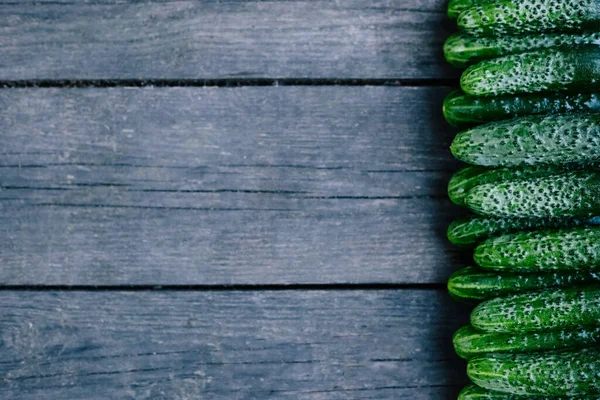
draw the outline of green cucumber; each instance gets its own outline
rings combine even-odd
[[[471,384],[463,389],[458,396],[458,400],[600,400],[600,396],[596,395],[571,396],[567,397],[545,396],[524,396],[494,391],[487,390]]]
[[[451,178],[448,184],[448,194],[452,202],[458,205],[464,206],[468,192],[479,185],[534,177],[559,174],[579,167],[575,165],[542,165],[527,165],[516,168],[486,168],[479,166],[469,166],[462,169],[455,173]]]
[[[464,205],[466,194],[474,187],[480,184],[491,182],[496,182],[496,179],[489,180],[485,179],[485,173],[491,170],[480,166],[469,166],[462,169],[453,174],[448,184],[448,194],[452,203],[459,205]]]
[[[569,49],[557,48],[544,49],[515,54],[484,61],[470,67],[464,71],[461,77],[461,87],[464,92],[470,95],[485,96],[546,91],[589,91],[600,87],[600,48],[596,45],[581,45]]]
[[[469,361],[467,368],[467,374],[476,385],[491,390],[522,395],[573,396],[600,394],[600,350],[585,349],[576,351],[550,352],[542,354],[504,354],[490,355],[474,358]]]
[[[453,335],[453,343],[456,353],[461,357],[467,359],[493,353],[525,353],[590,347],[600,344],[600,327],[584,327],[572,330],[555,330],[542,332],[522,333],[511,333],[481,332],[470,326],[464,326]]]
[[[551,34],[545,33],[514,36],[480,37],[460,33],[449,36],[444,45],[444,54],[447,61],[455,67],[463,67],[477,63],[481,61],[508,55],[521,53],[540,49],[556,47],[572,47],[585,44],[600,44],[600,32],[587,32],[575,34]]]
[[[450,0],[447,13],[448,17],[452,19],[456,19],[460,13],[469,8],[473,6],[493,2],[499,0]]]
[[[517,219],[469,216],[455,220],[449,225],[447,232],[447,237],[452,244],[463,247],[470,247],[490,237],[513,232],[534,229],[538,227],[538,219]]]
[[[600,275],[592,272],[578,271],[541,273],[507,273],[488,272],[472,267],[467,267],[453,273],[448,282],[448,290],[452,296],[458,298],[484,300],[508,295],[523,292],[545,289],[553,287],[565,287],[590,284],[600,281]]]
[[[451,145],[451,151],[456,158],[469,164],[485,166],[505,166],[512,167],[536,164],[576,164],[587,165],[600,161],[600,113],[581,114],[535,115],[488,123],[459,133],[454,139]]]
[[[600,225],[600,217],[582,218],[513,218],[481,217],[471,216],[454,220],[449,226],[447,232],[447,236],[451,243],[463,247],[469,247],[475,245],[488,238],[505,234],[523,231],[528,231],[544,229],[555,229],[582,226],[589,226]]]
[[[469,191],[465,200],[466,205],[477,214],[492,217],[537,218],[590,217],[600,212],[600,172],[578,171],[573,171],[560,174],[488,184],[479,185]]]
[[[475,328],[485,332],[521,333],[563,329],[569,330],[585,326],[596,326],[600,324],[600,286],[591,286],[583,288],[555,288],[541,291],[517,294],[485,301],[476,306],[470,317],[471,325]]]
[[[600,27],[600,2],[596,0],[504,0],[493,2],[488,2],[470,7],[462,12],[457,19],[457,25],[461,31],[476,35],[512,35],[526,33],[557,32],[575,32],[591,30]]]
[[[474,261],[484,269],[499,271],[530,272],[566,271],[573,270],[587,271],[600,270],[600,227],[579,227],[556,230],[546,230],[509,234],[488,239],[477,246],[474,252]]]
[[[470,96],[459,91],[455,91],[446,97],[443,104],[443,113],[446,120],[455,127],[468,127],[490,122],[531,115],[591,112],[590,113],[600,112],[600,93],[578,93],[574,94],[562,93],[539,93],[516,95],[508,95],[493,97]]]

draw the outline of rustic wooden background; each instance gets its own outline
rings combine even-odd
[[[441,44],[453,28],[445,15],[445,0],[177,1],[162,0],[32,1],[0,0],[0,319],[0,398],[11,399],[452,399],[465,382],[464,366],[451,351],[451,333],[466,320],[468,306],[455,304],[444,291],[449,274],[469,260],[445,241],[447,223],[460,212],[446,200],[445,184],[457,165],[447,150],[453,133],[441,117],[441,102],[459,75],[442,61]]]

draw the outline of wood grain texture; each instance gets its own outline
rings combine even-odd
[[[465,381],[464,364],[451,352],[451,333],[467,320],[466,308],[455,305],[442,290],[348,291],[282,290],[124,291],[95,291],[87,285],[186,285],[336,283],[441,283],[459,266],[460,254],[446,243],[443,231],[457,211],[445,198],[445,184],[456,164],[447,150],[453,134],[441,120],[441,101],[449,90],[441,87],[166,87],[172,85],[309,84],[360,80],[359,84],[399,80],[403,85],[458,75],[442,61],[442,43],[452,28],[445,16],[445,0],[252,1],[94,0],[0,0],[0,81],[63,85],[65,81],[89,81],[97,85],[134,85],[149,81],[165,87],[130,88],[0,89],[0,285],[82,285],[86,291],[1,291],[0,309],[0,399],[300,399],[453,399]]]
[[[432,113],[448,90],[444,88],[371,87],[11,89],[0,92],[0,170],[3,188],[0,192],[0,264],[0,282],[13,285],[220,284],[341,283],[444,283],[460,254],[446,243],[445,228],[457,211],[446,199],[445,186],[451,169],[456,167],[447,149],[451,137],[438,114]]]
[[[0,353],[1,397],[9,399],[233,399],[417,399],[450,398],[464,382],[464,365],[451,352],[451,334],[463,321],[464,310],[452,304],[442,291],[401,291],[163,292],[3,292],[0,298],[1,349]]]
[[[265,1],[160,1],[156,2],[126,1],[11,1],[0,1],[0,55],[0,80],[147,80],[246,79],[418,79],[456,77],[457,73],[443,62],[442,43],[449,33],[444,0],[425,0]]]

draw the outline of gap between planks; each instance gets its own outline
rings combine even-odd
[[[156,291],[201,291],[208,292],[241,291],[324,291],[328,290],[337,291],[353,291],[357,290],[370,291],[393,290],[446,290],[446,284],[430,283],[362,283],[358,284],[344,283],[329,283],[325,284],[260,284],[208,285],[88,285],[0,285],[0,291],[62,291],[67,292],[92,291],[112,291],[133,292]]]
[[[235,87],[304,86],[386,86],[407,87],[451,87],[456,86],[456,78],[390,79],[320,79],[270,78],[245,79],[229,78],[219,79],[173,80],[14,80],[0,80],[0,89],[25,88],[107,88],[130,87]]]

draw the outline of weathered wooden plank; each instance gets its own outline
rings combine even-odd
[[[295,182],[301,175],[324,174],[328,192],[332,190],[331,180],[351,176],[353,185],[343,191],[354,191],[356,182],[364,179],[381,184],[393,179],[393,185],[378,193],[397,193],[392,187],[402,183],[393,177],[406,172],[449,171],[459,165],[450,157],[448,148],[453,134],[441,116],[441,103],[449,88],[409,87],[324,87],[157,88],[7,89],[0,92],[0,167],[50,167],[81,166],[62,178],[66,183],[75,181],[85,174],[86,167],[147,167],[152,169],[140,175],[141,180],[156,174],[158,179],[169,180],[180,173],[161,169],[184,169],[175,181],[196,182],[205,175],[220,182],[225,175],[243,174],[252,181],[246,188],[257,188],[260,182],[278,178],[277,174],[295,174]],[[79,170],[79,176],[68,177]],[[117,175],[115,169],[106,174]]]
[[[445,182],[455,165],[447,149],[451,136],[436,111],[447,89],[395,87],[284,87],[262,88],[11,89],[0,92],[0,173],[3,189],[0,193],[0,282],[7,284],[109,285],[118,284],[256,284],[378,282],[401,283],[444,283],[460,254],[445,243],[444,229],[456,212],[445,199]]]
[[[122,1],[16,1],[0,1],[0,80],[166,80],[243,78],[372,79],[417,79],[457,76],[455,72],[442,61],[441,47],[451,25],[445,15],[445,0],[412,0],[399,2],[387,0],[303,1],[162,1],[158,2]]]
[[[89,193],[80,190],[74,201],[58,202],[46,199],[37,207],[38,201],[22,200],[25,205],[0,202],[0,230],[2,238],[0,245],[0,281],[4,284],[110,285],[119,284],[163,285],[184,284],[374,283],[444,283],[451,271],[459,266],[459,252],[445,243],[444,230],[454,213],[445,201],[426,199],[394,199],[378,200],[328,199],[304,200],[286,196],[225,195],[193,196],[163,198],[155,205],[142,200],[130,202],[119,199],[122,192],[106,195],[112,199],[104,202],[89,202]],[[159,196],[151,196],[149,202],[153,203]],[[140,197],[151,195],[143,192]]]
[[[464,366],[451,351],[451,334],[464,320],[464,309],[453,304],[443,291],[397,291],[167,292],[3,292],[0,298],[1,349],[0,353],[1,397],[13,399],[237,399],[418,399],[451,398],[465,381]]]

